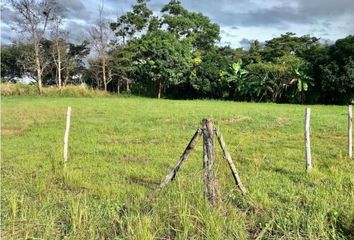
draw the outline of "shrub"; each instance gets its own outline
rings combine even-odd
[[[5,83],[1,83],[0,86],[1,95],[4,96],[15,96],[30,95],[34,95],[38,94],[38,91],[36,86],[32,85],[17,84]]]

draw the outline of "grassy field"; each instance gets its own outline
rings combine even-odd
[[[1,239],[211,239],[354,239],[354,162],[346,157],[347,110],[345,106],[312,106],[311,135],[314,169],[309,175],[305,171],[303,132],[303,119],[305,106],[227,102],[221,101],[179,101],[138,98],[115,98],[3,97],[1,103]],[[182,167],[177,178],[155,199],[149,199],[149,195],[172,168],[200,123],[206,117],[212,118],[222,133],[248,192],[244,198],[235,187],[230,173],[218,147],[217,152],[217,176],[223,204],[213,210],[203,198],[202,142]],[[66,107],[72,105],[72,119],[70,136],[69,160],[65,170],[62,165],[62,146],[65,124]]]

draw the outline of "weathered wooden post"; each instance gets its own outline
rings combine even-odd
[[[311,149],[310,142],[310,115],[311,111],[310,108],[306,108],[305,113],[305,148],[306,164],[306,168],[307,172],[311,171],[312,169]]]
[[[228,151],[225,143],[221,133],[214,127],[212,121],[209,119],[202,119],[202,128],[197,130],[192,138],[178,161],[172,170],[164,179],[160,184],[158,188],[150,195],[150,198],[155,196],[169,183],[174,180],[182,164],[188,157],[191,152],[195,147],[197,143],[200,136],[203,135],[203,164],[204,172],[205,194],[206,199],[214,206],[217,206],[221,201],[218,194],[218,189],[216,177],[215,166],[215,151],[214,136],[216,135],[225,157],[230,168],[237,186],[243,194],[246,194],[246,190],[241,182],[239,175],[233,162],[231,156]]]
[[[205,194],[210,203],[215,206],[219,201],[218,197],[217,184],[216,176],[215,171],[215,157],[214,134],[214,127],[212,121],[209,119],[202,119],[203,142],[203,165],[205,173],[204,172],[205,182]]]
[[[161,183],[153,195],[154,196],[160,192],[168,183],[174,180],[183,162],[187,159],[189,155],[192,151],[196,145],[202,132],[201,129],[198,129],[195,133],[194,135],[187,146],[177,163],[172,170],[165,178]]]
[[[348,154],[349,158],[352,158],[352,107],[351,103],[348,107]]]
[[[64,157],[64,167],[66,166],[68,151],[68,142],[70,126],[71,111],[71,107],[69,105],[67,111],[66,123],[66,127],[64,137],[64,149],[63,153]]]
[[[222,135],[218,129],[216,127],[215,131],[219,144],[224,154],[225,159],[226,159],[233,176],[236,185],[240,190],[243,194],[246,194],[247,192],[241,181],[240,177],[229,152],[227,149],[225,142]]]

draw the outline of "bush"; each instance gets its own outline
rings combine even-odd
[[[105,96],[109,96],[109,93],[80,86],[69,85],[61,89],[54,87],[43,88],[42,96],[52,96],[73,97],[86,97]],[[0,86],[1,96],[34,96],[39,95],[38,88],[34,85],[17,84],[5,83],[1,83]]]

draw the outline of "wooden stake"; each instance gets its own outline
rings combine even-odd
[[[310,112],[311,114],[310,108],[306,108],[305,113],[305,146],[306,164],[306,168],[307,172],[311,171],[312,169],[311,149],[310,142]]]
[[[215,172],[215,158],[214,135],[214,129],[212,121],[209,119],[202,119],[203,139],[203,157],[204,161],[203,162],[205,173],[205,193],[206,197],[213,206],[217,205],[219,201],[218,196],[217,188],[217,184]]]
[[[348,152],[349,158],[352,158],[352,105],[349,105],[348,108]]]
[[[192,151],[196,145],[202,132],[201,129],[198,129],[192,138],[181,156],[179,160],[175,166],[172,170],[165,178],[161,183],[160,185],[153,195],[155,195],[159,192],[170,182],[174,180],[183,162],[187,159],[189,155]]]
[[[66,127],[64,137],[64,167],[66,166],[68,151],[68,142],[70,126],[71,111],[71,107],[69,106],[68,105],[67,114],[66,123]]]
[[[215,131],[219,144],[224,154],[225,159],[226,159],[233,176],[235,181],[236,186],[238,187],[243,194],[246,194],[247,192],[245,188],[242,183],[237,170],[234,164],[230,154],[228,151],[222,135],[216,127]]]

